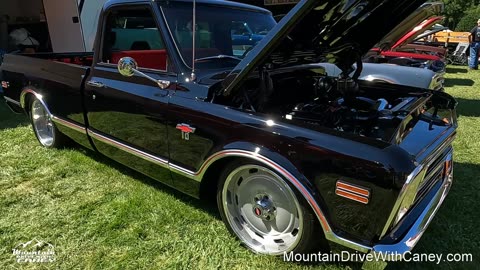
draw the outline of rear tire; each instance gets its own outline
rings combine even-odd
[[[311,208],[305,200],[288,181],[273,171],[258,162],[245,160],[238,160],[227,165],[220,177],[217,192],[217,203],[221,217],[230,232],[234,235],[248,248],[257,253],[271,255],[282,255],[286,252],[301,253],[306,253],[322,251],[328,251],[329,249],[321,227]]]
[[[30,103],[30,117],[34,133],[37,139],[41,145],[47,148],[61,148],[65,146],[68,138],[58,130],[49,113],[48,110],[40,100],[35,97],[34,96]]]

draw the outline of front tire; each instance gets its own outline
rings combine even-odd
[[[321,227],[308,204],[284,178],[268,168],[256,162],[243,160],[233,162],[227,166],[221,175],[217,191],[217,203],[221,216],[229,231],[239,239],[243,244],[256,253],[271,255],[281,255],[285,252],[304,253],[329,250]]]
[[[52,120],[47,108],[46,109],[45,105],[38,99],[34,97],[30,104],[30,117],[34,133],[37,139],[41,145],[47,148],[60,148],[65,146],[67,139],[57,128]]]

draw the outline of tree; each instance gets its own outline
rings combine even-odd
[[[445,25],[452,29],[456,29],[457,25],[464,16],[466,12],[468,12],[473,9],[467,7],[478,7],[480,3],[480,0],[442,0],[445,6],[444,10],[444,14],[446,17],[445,21]]]
[[[477,25],[477,20],[480,19],[480,7],[478,4],[477,6],[473,6],[469,9],[467,9],[467,10],[463,16],[459,21],[455,28],[455,31],[465,32],[469,32],[473,27]]]

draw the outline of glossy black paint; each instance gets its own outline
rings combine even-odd
[[[225,90],[222,91],[224,95],[229,95],[236,90],[251,72],[260,65],[267,64],[276,67],[285,67],[311,63],[327,62],[336,64],[345,74],[351,73],[352,64],[361,61],[361,57],[406,17],[420,6],[425,0],[405,1],[388,0],[370,1],[359,0],[353,1],[329,1],[325,2],[313,0],[303,0],[295,6],[237,66],[223,83]]]
[[[244,111],[224,105],[211,103],[212,89],[218,89],[229,70],[218,70],[198,73],[197,83],[187,82],[190,71],[182,61],[169,35],[161,14],[161,8],[150,1],[128,1],[110,1],[104,8],[103,15],[112,7],[134,5],[145,5],[150,7],[156,16],[176,72],[145,71],[152,77],[171,81],[170,88],[163,90],[139,75],[128,78],[119,75],[115,66],[101,63],[99,54],[95,54],[92,67],[71,65],[38,59],[42,56],[6,56],[2,67],[5,77],[13,86],[5,91],[5,96],[19,101],[21,91],[27,87],[33,88],[43,96],[53,115],[66,119],[113,140],[165,160],[171,166],[179,166],[194,174],[203,170],[202,166],[209,157],[222,150],[245,150],[268,158],[293,175],[313,197],[322,210],[333,231],[338,235],[366,245],[376,243],[407,176],[418,164],[432,158],[445,142],[449,143],[455,134],[455,126],[437,126],[421,121],[400,140],[395,142],[380,141],[322,127],[288,121],[278,116]],[[115,160],[193,196],[199,197],[202,185],[213,179],[198,180],[183,174],[171,174],[160,166],[125,152],[103,141],[93,138],[91,147]],[[415,88],[381,84],[359,84],[363,91],[384,91],[385,95],[400,95],[412,92],[425,97],[421,100],[435,100],[438,105],[450,109],[455,108],[454,101],[448,95]],[[371,203],[364,205],[335,195],[335,183],[339,179],[371,189]],[[339,1],[333,6],[334,10],[348,9],[352,17],[340,24],[356,21],[363,12],[356,13],[360,8],[382,3],[380,10],[384,10],[390,1]],[[248,60],[258,62],[263,60],[271,50],[259,53],[256,47],[239,65],[232,74],[249,74]],[[266,48],[269,38],[276,44],[285,27],[291,29],[286,19],[257,48]],[[313,7],[312,1],[302,1],[303,4],[287,15],[288,19],[298,20],[304,9]],[[181,132],[176,128],[177,124],[187,124],[197,129],[190,136],[190,140],[182,139]],[[245,5],[207,0],[198,0],[197,4],[229,5],[233,8],[253,8]],[[414,9],[419,5],[420,1],[402,1],[402,14]],[[91,138],[84,134],[77,134],[75,138],[83,144],[89,144]],[[218,177],[222,168],[213,167],[216,171],[203,171],[209,177]],[[102,88],[89,86],[87,81],[100,82],[106,86]],[[97,38],[95,52],[101,52],[101,39]],[[99,23],[98,37],[102,36],[103,23]],[[233,84],[240,83],[242,76],[234,77]],[[372,42],[362,45],[365,49]],[[367,24],[376,23],[366,20]],[[350,44],[352,40],[343,40]]]

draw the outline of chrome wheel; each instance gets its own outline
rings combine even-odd
[[[31,109],[31,115],[33,127],[37,137],[40,142],[43,146],[49,147],[53,145],[55,138],[54,126],[50,116],[43,104],[37,99],[32,102]]]
[[[302,211],[293,191],[282,178],[273,172],[261,166],[255,165],[244,165],[237,168],[228,174],[221,192],[224,214],[233,232],[252,250],[259,253],[274,255],[282,254],[293,250],[299,242],[303,231],[303,220]]]

